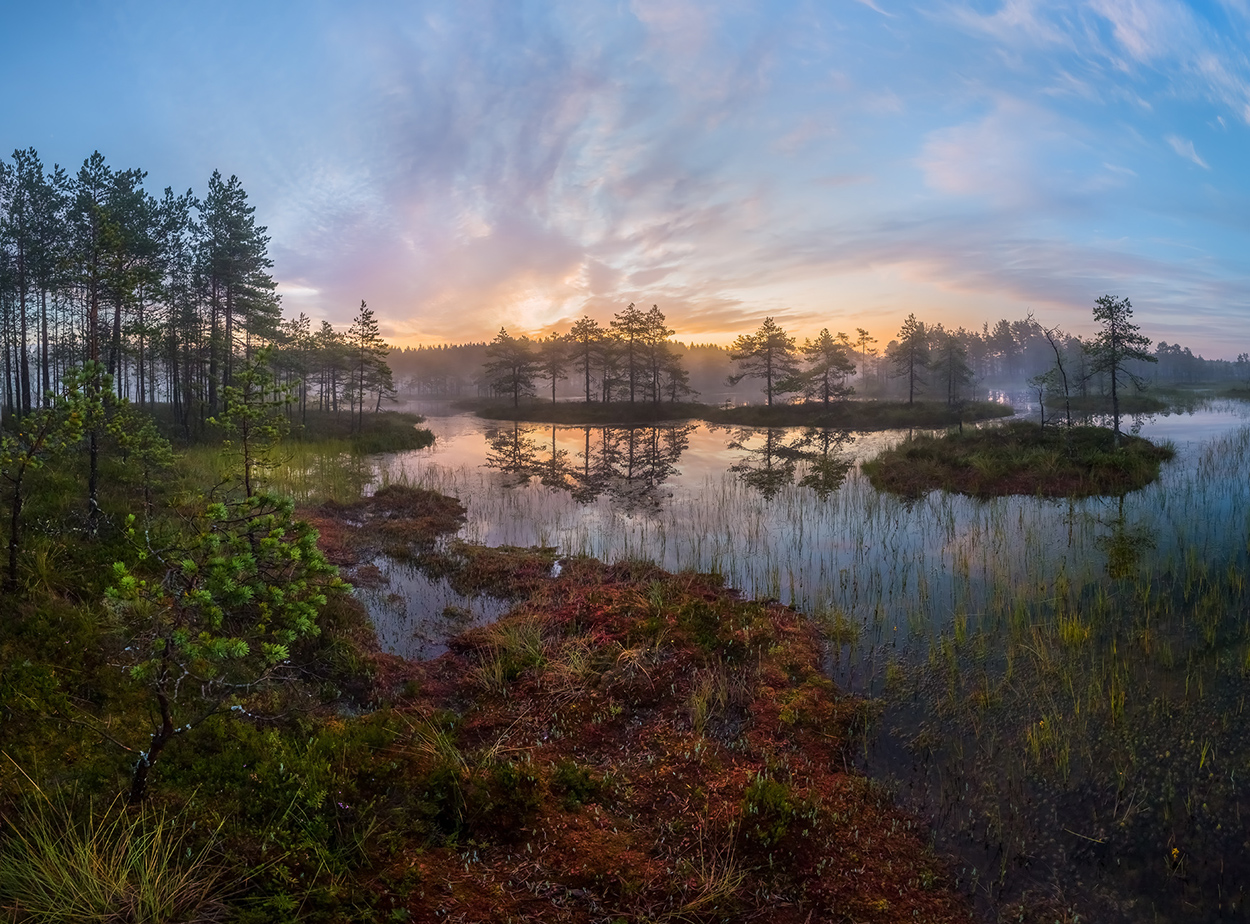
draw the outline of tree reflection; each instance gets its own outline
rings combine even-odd
[[[799,445],[807,463],[806,472],[798,483],[812,490],[823,500],[840,488],[854,463],[853,458],[842,454],[853,442],[851,431],[822,428],[809,428],[800,440]]]
[[[559,446],[557,428],[553,426],[548,437],[544,430],[541,442],[537,439],[538,427],[488,430],[485,465],[505,474],[509,483],[515,487],[537,477],[544,485],[557,490],[567,490],[578,503],[590,503],[604,495],[628,510],[647,509],[656,511],[669,495],[662,487],[679,472],[678,462],[689,445],[689,437],[696,425],[680,426],[618,427],[583,427],[581,437],[582,448],[574,462],[570,458],[570,451]]]
[[[527,483],[538,471],[540,447],[531,436],[532,428],[522,429],[517,423],[511,428],[489,429],[486,434],[487,442],[485,465],[504,474],[506,483],[515,486]]]
[[[729,470],[744,483],[768,499],[775,497],[784,487],[793,483],[801,462],[805,464],[799,485],[810,489],[823,499],[840,487],[853,464],[849,457],[839,455],[854,439],[849,431],[824,428],[808,428],[795,438],[789,438],[787,429],[770,428],[762,431],[764,439],[761,445],[752,445],[752,440],[760,434],[761,430],[743,429],[734,432],[727,448],[746,452],[746,456],[730,466]]]
[[[786,429],[769,428],[764,431],[764,443],[760,446],[752,446],[748,443],[759,431],[748,429],[737,430],[728,445],[728,449],[744,451],[748,455],[730,466],[729,471],[735,474],[745,484],[757,491],[767,499],[771,499],[784,487],[793,483],[801,452],[785,441]]]
[[[1119,495],[1116,516],[1111,521],[1103,521],[1110,531],[1100,536],[1098,541],[1107,554],[1106,571],[1109,578],[1113,580],[1130,579],[1137,574],[1143,553],[1155,547],[1155,539],[1150,527],[1143,524],[1131,525],[1127,523],[1124,508],[1124,495]]]

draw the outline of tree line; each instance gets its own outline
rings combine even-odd
[[[1056,327],[1046,328],[1031,315],[1019,321],[983,325],[980,331],[926,323],[909,314],[896,336],[879,351],[877,338],[861,327],[852,335],[824,330],[800,343],[769,316],[754,333],[739,335],[729,348],[711,348],[712,366],[720,371],[715,386],[733,388],[745,379],[757,380],[767,405],[779,400],[830,403],[848,400],[852,395],[940,400],[953,407],[989,385],[1042,388],[1038,399],[1044,403],[1059,392],[1064,378],[1068,396],[1108,395],[1116,402],[1125,381],[1142,384],[1147,366],[1156,366],[1155,380],[1178,382],[1250,379],[1250,357],[1243,352],[1236,361],[1207,360],[1178,345],[1160,344],[1148,354],[1148,339],[1117,364],[1114,378],[1100,358],[1100,337],[1084,338]],[[503,328],[491,343],[421,349],[406,355],[412,366],[409,384],[429,394],[460,394],[467,359],[474,359],[481,371],[471,384],[515,404],[542,391],[553,401],[575,393],[586,401],[677,401],[697,394],[683,360],[695,352],[672,342],[663,312],[656,306],[645,313],[631,304],[606,325],[584,316],[566,330],[535,339],[513,336]],[[1105,326],[1100,306],[1106,296],[1095,307],[1095,321]],[[566,379],[574,388],[557,389]]]
[[[645,312],[632,303],[616,314],[606,327],[586,315],[573,324],[569,331],[532,340],[526,336],[514,337],[503,327],[485,350],[484,378],[493,393],[518,405],[522,397],[535,396],[538,381],[549,383],[552,402],[556,402],[558,382],[573,376],[580,385],[585,402],[610,403],[614,400],[651,403],[674,402],[693,395],[688,373],[669,339],[673,334],[657,305]]]
[[[145,190],[146,170],[114,168],[96,151],[73,173],[57,164],[47,170],[35,149],[17,150],[0,169],[0,414],[22,416],[43,405],[67,373],[91,363],[111,379],[111,393],[140,405],[166,403],[186,435],[222,409],[223,389],[231,385],[238,362],[261,346],[272,346],[272,361],[283,382],[297,388],[300,406],[361,413],[371,401],[375,408],[393,389],[376,320],[364,304],[348,331],[338,331],[324,321],[316,331],[306,316],[284,321],[271,270],[267,229],[259,223],[239,178],[214,171],[202,196],[168,187],[157,197]],[[101,381],[86,384],[86,391],[101,391]]]

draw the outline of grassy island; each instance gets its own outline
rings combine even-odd
[[[644,424],[662,421],[698,419],[720,424],[767,427],[816,426],[856,430],[874,430],[911,427],[928,428],[951,426],[960,423],[1009,416],[1015,412],[1009,405],[993,402],[966,402],[960,407],[952,407],[943,402],[927,401],[914,402],[865,400],[830,403],[808,402],[799,404],[749,405],[727,408],[692,402],[663,403],[531,402],[514,406],[508,403],[463,404],[482,418],[576,425],[619,425]]]
[[[290,440],[297,442],[309,442],[322,445],[329,440],[342,440],[355,453],[369,453],[399,451],[426,448],[434,443],[434,435],[430,430],[419,426],[426,419],[418,414],[388,410],[365,414],[360,424],[354,424],[350,414],[310,411],[303,415],[293,414]]]
[[[1085,426],[1068,429],[1057,426],[1043,428],[1036,423],[1020,421],[990,428],[949,433],[940,437],[921,435],[907,440],[862,465],[875,487],[905,496],[919,496],[935,488],[980,497],[1020,494],[1059,497],[1121,494],[1141,488],[1158,477],[1161,464],[1175,454],[1170,444],[1156,445],[1140,437],[1122,435],[1117,449],[1111,429]]]

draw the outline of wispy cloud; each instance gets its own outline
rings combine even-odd
[[[287,306],[343,323],[364,297],[386,322],[388,336],[427,340],[482,339],[500,327],[541,331],[588,311],[603,317],[630,301],[661,305],[686,337],[722,339],[772,313],[797,329],[893,326],[910,310],[958,325],[1041,307],[1080,330],[1094,296],[1110,290],[1132,296],[1144,326],[1187,326],[1219,349],[1229,318],[1245,319],[1250,276],[1250,178],[1220,166],[1237,161],[1250,111],[1246,0],[1201,9],[1173,0],[950,0],[924,6],[860,0],[860,4],[760,3],[429,0],[413,7],[365,0],[348,15],[331,6],[284,6],[255,14],[255,29],[236,37],[229,0],[218,21],[132,0],[121,25],[98,11],[81,44],[62,49],[51,26],[0,35],[0,79],[23,83],[16,61],[47,60],[66,76],[64,89],[49,83],[6,103],[0,141],[17,147],[74,134],[70,151],[44,154],[69,162],[98,147],[180,186],[201,185],[212,167],[239,174],[269,232]],[[100,117],[100,99],[130,99],[126,112]],[[140,156],[135,138],[155,139],[154,163]],[[83,100],[84,74],[101,85]]]
[[[890,13],[883,9],[873,0],[855,0],[859,3],[886,17],[895,18],[896,14]]]
[[[1164,137],[1176,154],[1188,160],[1206,170],[1210,170],[1209,166],[1197,153],[1192,141],[1171,134]]]

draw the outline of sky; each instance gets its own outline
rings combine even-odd
[[[333,3],[308,0],[5,3],[0,52],[0,152],[35,146],[42,158],[74,169],[96,149],[116,168],[145,168],[148,189],[204,192],[213,169],[238,176],[267,231],[284,310],[344,324],[366,299],[393,344],[454,342],[562,329],[585,312],[604,322],[628,303],[659,306],[684,341],[726,343],[770,316],[799,336],[866,328],[886,341],[908,313],[955,328],[1033,315],[1045,325],[1090,334],[1092,302],[1103,293],[1129,298],[1145,335],[1226,359],[1250,348],[1250,0],[1044,0],[803,0],[771,2],[665,0]]]

